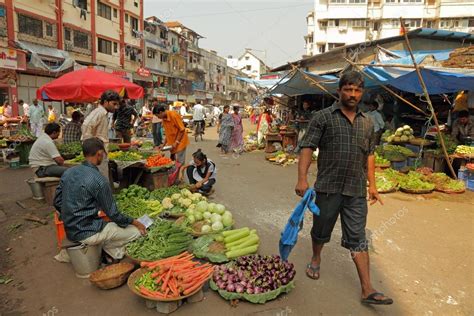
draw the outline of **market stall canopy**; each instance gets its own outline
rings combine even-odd
[[[429,94],[433,94],[454,93],[463,90],[470,90],[474,89],[474,70],[470,69],[460,69],[436,67],[427,67],[420,69],[421,73],[427,87]],[[384,68],[372,66],[366,66],[363,71],[374,79],[366,79],[366,88],[375,87],[379,85],[389,85],[403,91],[418,94],[422,94],[423,90],[421,86],[415,69],[392,67],[388,67]]]
[[[330,75],[317,75],[313,73],[301,70],[296,70],[294,73],[281,81],[275,87],[269,91],[272,95],[279,94],[290,96],[295,96],[307,94],[323,94],[327,93],[325,90],[319,87],[313,82],[316,82],[328,91],[332,93],[336,93],[338,77]]]
[[[59,100],[71,102],[92,102],[98,100],[103,92],[107,90],[112,90],[117,92],[122,95],[126,92],[129,99],[138,99],[143,97],[144,93],[143,88],[137,85],[115,75],[91,68],[86,68],[68,73],[44,85],[37,90],[36,94],[38,99],[47,101],[50,100]]]
[[[281,79],[262,79],[260,80],[242,77],[235,77],[239,80],[247,83],[252,84],[259,88],[264,88],[268,89],[271,88],[281,81],[283,82],[287,81],[287,78]]]

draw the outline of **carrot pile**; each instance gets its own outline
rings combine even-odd
[[[168,299],[177,298],[191,294],[199,289],[210,277],[214,270],[213,266],[209,264],[202,264],[191,260],[195,257],[187,252],[181,253],[183,254],[152,262],[142,262],[141,267],[149,270],[140,277],[135,283],[136,288],[142,294],[148,297],[163,299]]]
[[[146,166],[149,167],[157,167],[167,165],[168,165],[173,162],[172,161],[170,158],[163,156],[159,155],[154,155],[147,158]]]

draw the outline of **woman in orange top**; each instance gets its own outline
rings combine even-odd
[[[153,114],[162,120],[162,125],[165,132],[165,139],[164,144],[172,147],[171,150],[171,159],[177,162],[181,165],[185,164],[186,154],[186,148],[189,144],[189,141],[184,124],[181,117],[177,112],[173,111],[166,110],[165,106],[158,106],[153,109]],[[163,145],[159,147],[163,148]]]

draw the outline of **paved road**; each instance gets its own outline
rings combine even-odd
[[[356,271],[348,253],[339,244],[341,233],[338,225],[331,241],[324,251],[320,281],[314,281],[305,277],[304,268],[310,256],[309,232],[312,218],[307,217],[298,244],[290,258],[297,266],[296,287],[291,293],[264,305],[241,303],[234,309],[213,292],[206,292],[205,302],[184,306],[173,315],[398,315],[471,315],[474,310],[473,225],[474,194],[470,192],[460,196],[434,195],[418,197],[398,193],[385,197],[385,206],[374,206],[369,209],[368,233],[372,240],[371,248],[372,276],[376,288],[393,297],[396,304],[386,307],[364,307],[359,302],[359,285]],[[0,310],[6,315],[153,315],[157,312],[146,309],[145,304],[125,287],[109,291],[101,291],[91,286],[88,281],[75,278],[70,265],[55,262],[55,232],[53,223],[44,226],[22,221],[21,214],[27,212],[16,205],[14,201],[27,199],[30,194],[24,181],[29,175],[29,169],[13,170],[3,169],[0,173],[0,201],[8,220],[0,224],[2,235],[0,242],[0,272],[12,275],[13,281],[7,285],[0,285]],[[224,203],[235,215],[237,226],[255,226],[262,237],[261,253],[277,253],[279,234],[297,200],[293,193],[296,176],[296,166],[281,167],[272,165],[265,161],[263,152],[255,152],[233,157],[221,157],[215,147],[216,132],[211,128],[206,132],[205,141],[195,144],[193,140],[188,154],[200,147],[218,165],[218,179],[214,200]],[[29,202],[28,206],[37,214],[47,214],[52,210],[37,207]],[[17,223],[22,223],[21,227],[8,231]],[[3,251],[9,247],[13,249],[8,252]]]

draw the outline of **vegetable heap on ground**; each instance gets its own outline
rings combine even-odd
[[[133,218],[139,218],[145,214],[150,217],[154,217],[159,215],[164,210],[160,202],[155,200],[147,200],[135,197],[131,197],[126,199],[117,200],[117,204],[119,211]]]
[[[109,154],[111,152],[119,151],[120,149],[118,145],[119,144],[113,143],[109,143],[108,146],[108,150]]]
[[[187,206],[189,197],[182,200],[176,195],[171,196],[171,203],[177,203],[188,210],[185,211],[185,218],[180,224],[192,233],[199,234],[204,234],[218,232],[226,228],[231,228],[233,224],[233,217],[231,212],[227,210],[223,204],[209,203],[205,200],[205,197],[199,197],[197,192],[193,194],[188,192],[194,196],[191,197],[191,204]],[[162,201],[165,208],[166,208],[165,204],[165,200]],[[196,200],[192,200],[193,197]]]
[[[133,198],[148,199],[150,196],[150,192],[145,188],[138,185],[133,184],[126,188],[122,189],[119,194],[116,195],[116,199],[119,200],[123,200],[129,198]]]
[[[270,155],[273,157],[268,158],[269,161],[284,166],[284,167],[288,165],[294,164],[298,162],[298,159],[296,155],[283,152],[284,151],[279,151],[274,154]]]
[[[172,164],[174,162],[169,158],[158,154],[151,156],[146,159],[146,167],[150,168],[155,167],[159,167]]]
[[[183,254],[165,259],[152,262],[142,262],[141,266],[150,270],[135,281],[135,287],[141,294],[151,298],[166,299],[178,298],[192,294],[200,289],[203,285],[211,276],[214,270],[210,264],[202,264],[192,260],[193,256],[186,252]]]
[[[232,230],[222,232],[220,236],[216,237],[216,240],[223,241],[227,251],[225,254],[229,259],[248,255],[256,253],[258,250],[260,238],[257,234],[256,230],[251,230],[247,227],[238,229]]]
[[[464,182],[457,180],[451,179],[450,177],[443,173],[432,173],[431,175],[424,177],[424,181],[425,180],[435,185],[435,189],[439,191],[459,192],[465,190],[465,186]]]
[[[406,160],[407,157],[416,157],[417,155],[411,150],[405,147],[396,145],[387,145],[383,146],[383,157],[391,161],[401,161]]]
[[[409,190],[433,190],[435,187],[435,185],[429,182],[425,181],[423,181],[423,175],[419,173],[411,171],[407,174],[407,175],[403,177],[399,183],[401,188]]]
[[[381,156],[376,152],[375,153],[375,162],[376,166],[388,166],[390,165],[390,161]]]
[[[154,143],[150,141],[145,141],[141,146],[142,149],[146,150],[150,150],[154,148]]]
[[[413,135],[413,130],[409,125],[405,125],[402,127],[398,128],[394,134],[387,137],[386,136],[386,140],[388,143],[397,142],[408,142],[415,137]]]
[[[394,179],[390,177],[385,175],[385,173],[381,172],[377,172],[375,173],[376,183],[376,187],[378,191],[379,192],[383,192],[392,191],[392,190],[397,188],[397,182],[393,180]]]
[[[81,163],[85,161],[85,158],[82,152],[79,155],[74,158],[70,160],[69,161],[69,162],[74,163]]]
[[[168,215],[173,215],[180,216],[185,215],[186,211],[195,209],[197,204],[201,201],[205,201],[207,199],[199,193],[193,193],[186,189],[181,189],[178,193],[174,193],[170,196],[166,197],[161,201]]]
[[[252,255],[242,257],[228,264],[217,266],[213,275],[213,280],[219,289],[229,292],[253,294],[259,294],[274,290],[289,283],[293,280],[296,273],[293,264],[282,260],[279,256],[270,256]]]
[[[110,160],[124,161],[138,161],[143,159],[143,157],[138,153],[131,151],[124,152],[122,151],[116,151],[118,152],[113,152],[108,154],[108,156]]]
[[[156,219],[154,223],[149,228],[146,236],[143,236],[127,245],[127,254],[132,258],[145,261],[152,261],[177,255],[187,250],[193,238],[185,231],[180,227],[171,222],[164,220]]]
[[[169,197],[176,193],[180,193],[181,189],[177,186],[175,185],[169,187],[161,188],[153,190],[150,194],[149,199],[161,201],[163,201],[164,198]]]

